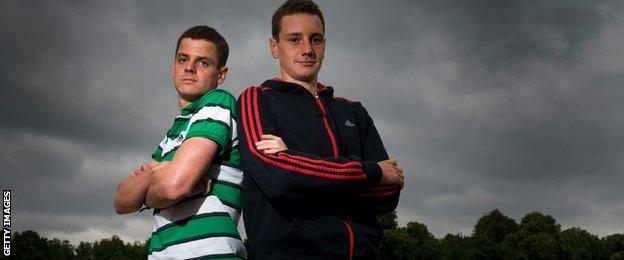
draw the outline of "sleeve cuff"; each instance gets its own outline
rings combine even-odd
[[[380,182],[382,176],[382,172],[381,168],[378,164],[377,162],[371,161],[363,161],[362,163],[364,167],[364,170],[367,176],[369,183],[376,184]]]

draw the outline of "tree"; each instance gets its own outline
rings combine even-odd
[[[518,229],[518,224],[513,219],[508,217],[503,214],[497,209],[495,209],[487,214],[483,215],[474,226],[472,237],[478,237],[483,238],[491,241],[497,244],[499,244],[504,240],[506,236],[517,231]]]
[[[441,259],[441,249],[439,241],[430,233],[425,225],[417,222],[409,222],[406,227],[395,229],[388,229],[384,230],[384,237],[380,255],[380,259],[394,259],[398,260],[403,259]]]
[[[117,236],[113,236],[110,238],[106,238],[99,241],[93,243],[93,255],[98,259],[143,259],[147,258],[147,243],[143,244],[136,242],[133,244],[128,243],[124,244],[124,242]]]
[[[376,216],[381,228],[385,230],[386,229],[396,229],[398,226],[396,210],[388,213]]]
[[[606,247],[605,248],[598,237],[590,234],[590,233],[577,227],[571,228],[561,232],[561,246],[565,255],[571,259],[606,259],[610,256],[609,251]]]
[[[149,244],[149,239],[143,243],[136,241],[132,244],[127,243],[126,246],[127,250],[126,252],[126,256],[127,256],[134,259],[146,259],[148,255],[147,252],[148,252]]]
[[[496,209],[484,215],[478,220],[474,227],[472,236],[474,244],[475,256],[480,259],[500,259],[505,255],[500,245],[503,240],[510,234],[515,233],[518,229],[518,224],[512,219],[503,214],[497,209]]]
[[[384,235],[380,255],[380,259],[385,260],[415,259],[417,245],[413,239],[408,235],[404,227],[399,229],[387,229],[383,231]]]
[[[504,240],[501,245],[505,253],[505,258],[516,259],[553,259],[564,258],[560,245],[560,225],[556,223],[555,219],[549,215],[544,215],[539,212],[532,212],[524,216],[521,221],[518,231],[507,236]]]
[[[75,251],[77,259],[85,260],[89,260],[94,259],[93,244],[89,242],[84,242],[82,240],[76,248]]]
[[[409,222],[405,229],[408,235],[415,241],[417,248],[416,252],[415,259],[439,259],[441,256],[441,247],[439,241],[430,233],[425,225],[421,223],[415,222]]]
[[[17,259],[46,259],[50,258],[48,254],[49,251],[48,242],[46,238],[40,236],[37,232],[31,230],[27,230],[22,232],[14,232],[12,239],[11,252],[11,256]]]
[[[117,235],[110,238],[105,238],[92,243],[88,242],[80,242],[78,246],[74,246],[67,240],[62,241],[56,238],[50,240],[40,236],[37,232],[30,230],[22,232],[14,232],[13,237],[11,251],[11,257],[18,259],[115,259],[143,259],[147,258],[148,242],[143,243],[136,241],[133,243],[124,243]]]
[[[475,259],[476,257],[474,248],[473,241],[471,237],[463,236],[461,233],[456,235],[448,234],[441,240],[442,254],[442,259]]]
[[[70,244],[68,240],[64,240],[62,241],[56,238],[55,238],[51,240],[48,240],[48,254],[49,258],[54,259],[70,259],[74,258],[74,246]]]
[[[603,248],[608,249],[611,255],[611,259],[624,259],[624,233],[622,234],[614,234],[604,237],[601,240],[602,245],[603,243]]]

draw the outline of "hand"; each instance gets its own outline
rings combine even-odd
[[[262,140],[257,142],[256,143],[256,149],[265,153],[266,154],[274,154],[278,152],[283,151],[288,149],[285,144],[280,137],[279,137],[272,135],[262,135]]]
[[[212,188],[212,179],[211,179],[205,175],[195,184],[195,185],[189,196],[199,195],[197,194],[207,195],[209,194]]]
[[[404,184],[404,177],[403,170],[397,166],[396,160],[391,158],[392,159],[385,160],[378,163],[382,170],[382,177],[379,184],[396,184],[403,188]]]
[[[170,163],[169,161],[164,161],[162,162],[151,162],[145,163],[140,166],[140,168],[133,170],[131,174],[130,173],[130,177],[140,175],[146,173],[152,172],[160,169]]]

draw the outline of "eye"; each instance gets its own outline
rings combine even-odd
[[[201,65],[203,67],[209,67],[210,65],[210,63],[206,60],[201,60],[197,62],[200,64],[198,65]]]
[[[189,60],[185,57],[178,57],[177,60],[177,62],[183,64],[187,62]]]
[[[301,38],[297,38],[296,37],[292,38],[289,38],[288,41],[289,42],[293,44],[295,44],[299,43],[300,39]]]
[[[322,44],[323,42],[323,38],[319,36],[320,37],[314,37],[311,42],[316,45]]]

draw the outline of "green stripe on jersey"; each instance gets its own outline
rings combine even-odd
[[[193,137],[201,137],[209,139],[215,142],[219,145],[217,156],[220,157],[225,154],[228,158],[229,156],[228,152],[232,153],[232,150],[224,150],[223,147],[227,147],[227,144],[230,143],[230,130],[228,126],[224,126],[223,124],[206,120],[199,122],[194,124],[186,135],[184,140],[187,140]],[[173,149],[161,155],[161,159],[171,161],[176,151],[183,142],[178,142],[179,144],[175,145]],[[176,140],[168,139],[171,142],[176,142]],[[162,148],[160,147],[161,152],[162,154]],[[238,156],[239,161],[241,156]],[[196,124],[198,125],[196,128]]]
[[[159,145],[153,153],[152,152],[151,158],[159,162],[163,161],[162,156],[162,149]]]
[[[203,107],[207,105],[213,105],[222,106],[231,110],[233,118],[237,115],[236,110],[236,98],[232,94],[225,90],[221,89],[215,89],[208,92],[201,98],[191,103],[181,110],[181,116],[187,116],[197,111]]]
[[[225,165],[231,167],[241,170],[242,170],[240,152],[238,145],[237,145],[233,147],[228,147],[219,158],[215,158],[213,161],[213,164]]]
[[[235,209],[239,212],[241,211],[242,192],[240,188],[237,188],[231,185],[224,184],[220,182],[218,182],[213,185],[213,190],[212,192],[222,203]]]
[[[210,237],[230,237],[240,239],[238,232],[230,216],[224,216],[208,214],[206,215],[199,215],[195,216],[183,224],[169,226],[153,233],[150,239],[149,252],[150,253],[154,251],[161,251],[169,246]]]
[[[188,131],[186,139],[192,132],[206,132],[213,131],[227,133],[231,133],[231,129],[230,125],[226,122],[216,119],[210,118],[205,118],[194,121],[191,127]],[[167,134],[167,137],[171,139],[179,138],[179,135],[184,131],[185,131],[189,122],[187,121],[174,121],[173,126]],[[228,135],[222,139],[231,140],[230,135]],[[210,128],[218,128],[215,130]]]

